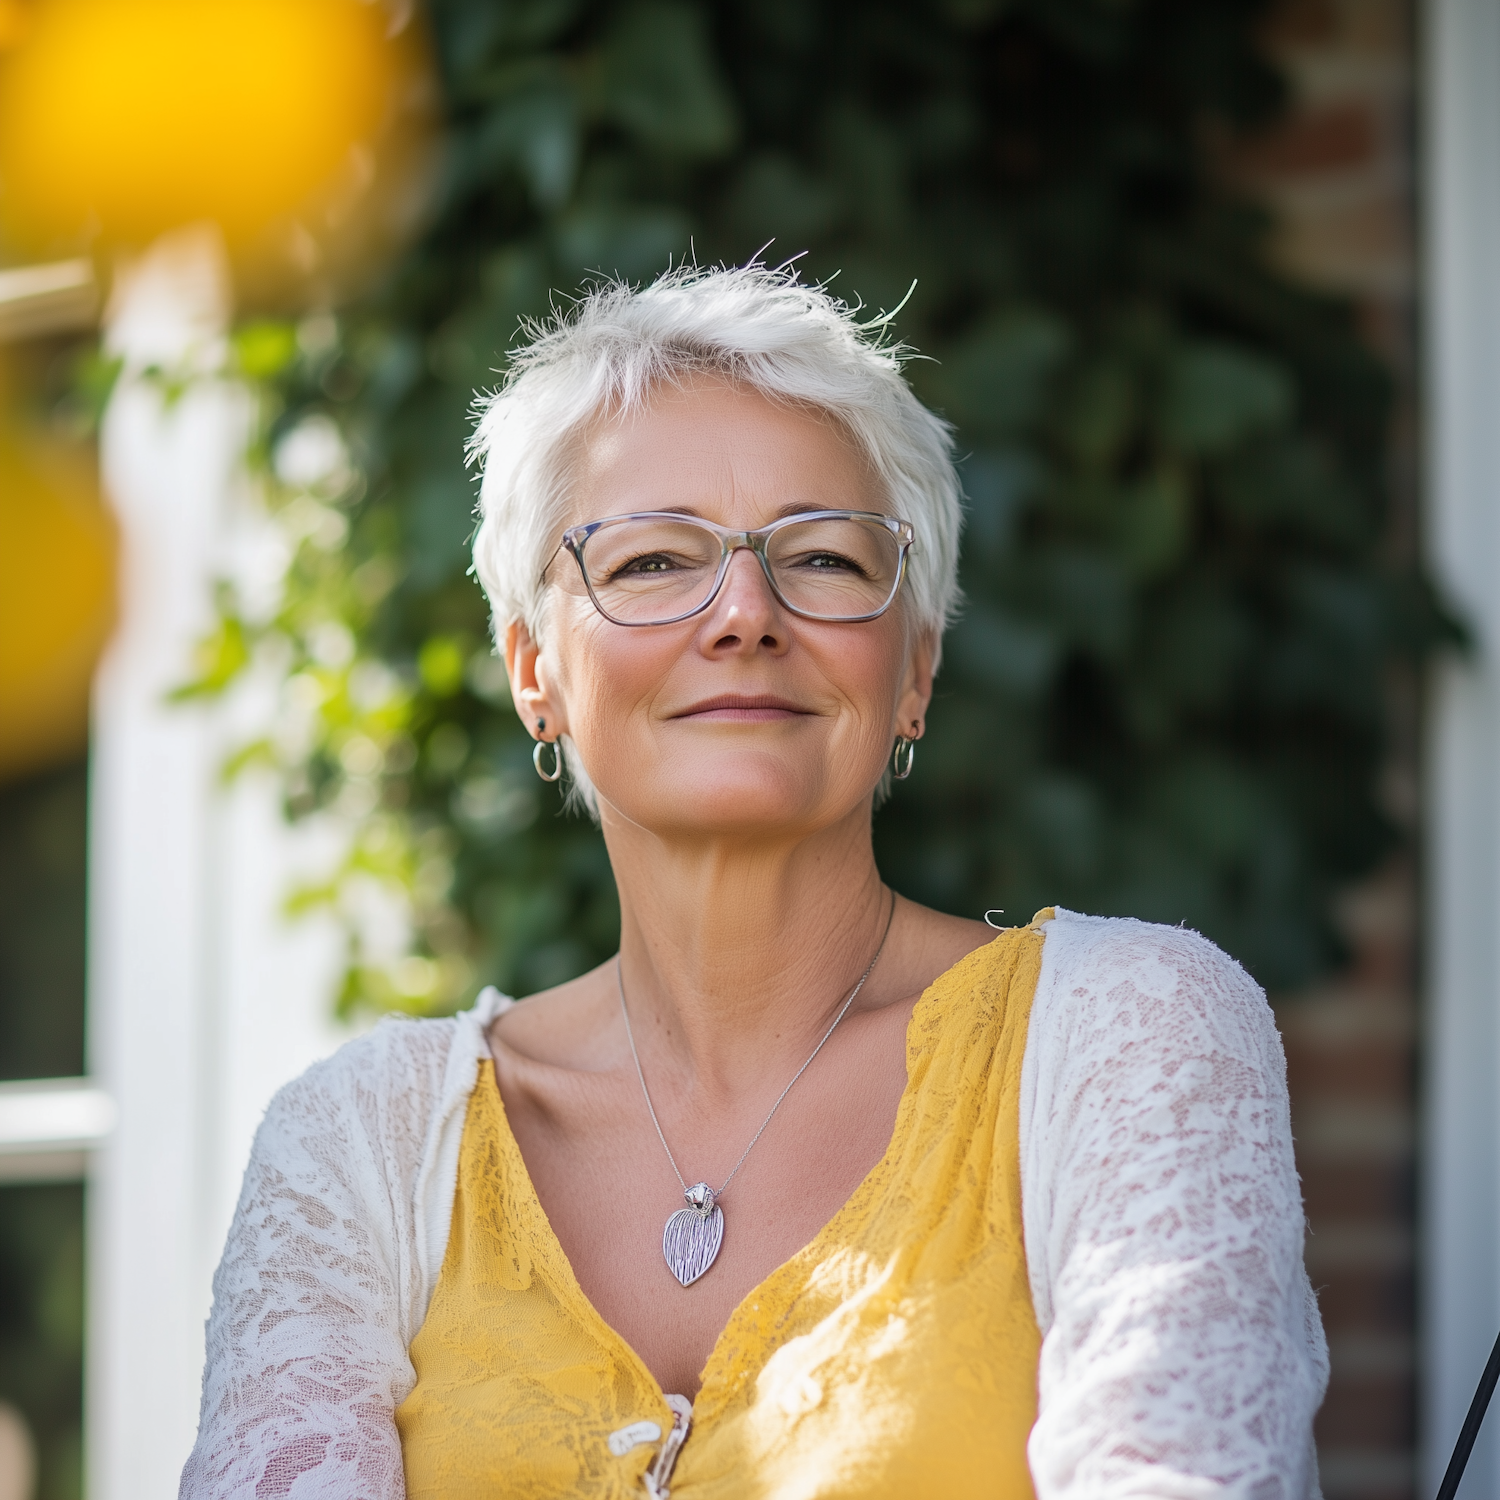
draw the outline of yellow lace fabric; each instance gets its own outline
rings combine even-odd
[[[921,1495],[1031,1500],[1025,1443],[1035,1420],[1039,1334],[1032,1306],[1022,1234],[1018,1127],[1021,1068],[1048,912],[971,954],[933,983],[914,1008],[907,1039],[908,1077],[888,1151],[814,1240],[754,1289],[732,1314],[705,1367],[690,1434],[669,1480],[673,1500],[880,1500]],[[537,1200],[487,1063],[465,1122],[450,1241],[428,1314],[410,1349],[418,1383],[397,1411],[409,1500],[638,1496],[658,1446],[637,1423],[671,1430],[672,1411],[645,1365],[585,1298]]]

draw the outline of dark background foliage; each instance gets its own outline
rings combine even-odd
[[[83,1073],[83,1031],[86,768],[80,765],[53,770],[0,789],[0,1078],[70,1077]],[[36,1500],[74,1500],[81,1493],[83,1317],[83,1185],[78,1183],[0,1184],[0,1397],[22,1411],[38,1444],[39,1478]]]
[[[456,1004],[481,981],[522,993],[572,974],[613,950],[618,913],[599,835],[532,778],[528,743],[489,661],[484,607],[466,564],[476,485],[462,458],[472,392],[494,384],[522,317],[544,314],[597,273],[648,279],[673,259],[778,261],[804,251],[803,273],[874,309],[893,307],[917,281],[897,328],[926,357],[908,367],[919,394],[956,423],[969,505],[963,618],[952,633],[916,771],[875,820],[885,876],[908,896],[966,914],[1000,906],[1019,922],[1047,903],[1189,924],[1211,935],[1271,986],[1297,985],[1338,958],[1329,898],[1376,862],[1395,836],[1377,801],[1387,674],[1447,631],[1421,582],[1383,549],[1388,382],[1341,304],[1297,290],[1264,267],[1262,216],[1223,187],[1214,168],[1224,143],[1274,118],[1284,91],[1253,41],[1264,6],[1247,0],[626,0],[432,0],[429,11],[451,131],[429,231],[377,293],[280,346],[268,325],[241,334],[245,368],[280,372],[275,436],[322,410],[346,433],[358,475],[340,500],[352,530],[335,546],[303,545],[278,627],[316,676],[320,614],[331,610],[406,687],[400,708],[375,727],[326,687],[323,736],[290,773],[295,811],[338,798],[370,767],[346,752],[357,732],[381,751],[374,796],[410,837],[404,862],[364,855],[367,868],[400,869],[416,897],[419,948],[459,976],[444,992],[382,988],[354,947],[345,1002]],[[231,607],[215,668],[222,678],[239,658]]]

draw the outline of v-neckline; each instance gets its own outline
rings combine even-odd
[[[697,1423],[711,1418],[728,1398],[725,1364],[728,1339],[749,1308],[758,1312],[776,1284],[786,1281],[796,1266],[823,1258],[825,1242],[836,1237],[843,1222],[855,1214],[905,1146],[915,1105],[914,1084],[919,1016],[936,1005],[935,992],[953,973],[1007,935],[1003,934],[973,950],[934,978],[916,999],[905,1030],[906,1079],[899,1099],[891,1136],[883,1152],[841,1205],[805,1244],[756,1283],[734,1307],[716,1337],[699,1374],[699,1389],[692,1403]],[[659,1400],[662,1410],[668,1410],[666,1393],[635,1347],[607,1320],[585,1292],[542,1204],[526,1161],[509,1122],[492,1047],[486,1035],[487,1073],[500,1114],[503,1148],[511,1155],[519,1181],[524,1185],[525,1209],[535,1214],[543,1229],[539,1243],[553,1277],[574,1303],[581,1318],[599,1342],[632,1368]]]

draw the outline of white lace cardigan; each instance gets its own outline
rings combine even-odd
[[[1028,1447],[1038,1500],[1305,1499],[1319,1494],[1310,1426],[1327,1382],[1326,1342],[1302,1260],[1304,1221],[1292,1147],[1283,1055],[1270,1010],[1254,980],[1210,943],[1187,930],[1059,912],[1048,927],[1023,1066],[1020,1131],[1024,1233],[1035,1312],[1042,1332],[1038,1419]],[[182,1500],[404,1500],[402,1457],[392,1412],[415,1385],[408,1349],[423,1320],[445,1254],[465,1109],[498,1002],[449,1020],[387,1020],[280,1091],[260,1126],[215,1286],[198,1439],[181,1481]]]

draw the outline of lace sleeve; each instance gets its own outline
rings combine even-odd
[[[1039,1500],[1233,1496],[1256,1500],[1304,1500],[1319,1493],[1311,1424],[1327,1382],[1327,1347],[1302,1260],[1304,1219],[1293,1155],[1283,1053],[1269,1007],[1252,978],[1205,939],[1179,929],[1063,914],[1050,925],[1023,1081],[1023,1193],[1034,1301],[1044,1337],[1039,1372],[1039,1417],[1028,1448]]]
[[[421,1317],[426,1300],[417,1259],[416,1191],[434,1104],[440,1098],[451,1023],[386,1022],[278,1093],[258,1131],[225,1251],[215,1277],[198,1439],[183,1473],[179,1500],[404,1500],[402,1457],[392,1413],[415,1382],[407,1351],[412,1321]]]

